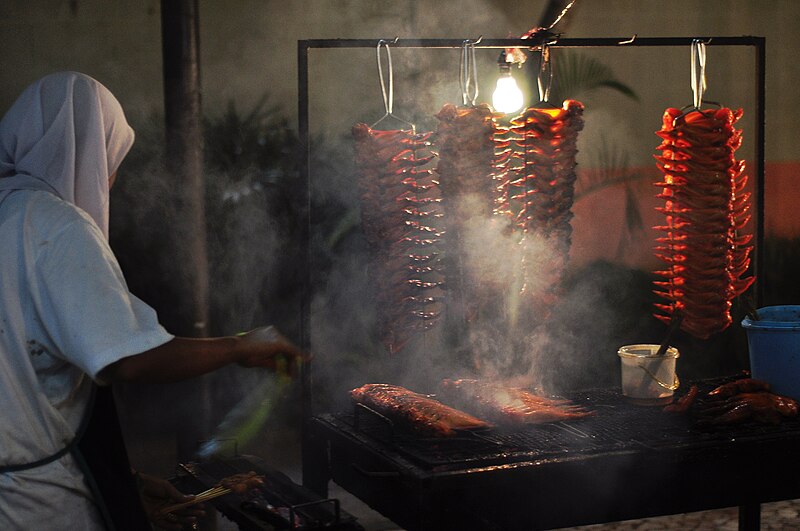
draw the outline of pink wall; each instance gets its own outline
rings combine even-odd
[[[653,255],[654,240],[660,234],[651,227],[664,223],[664,216],[654,209],[664,203],[655,197],[660,191],[654,184],[661,177],[654,164],[650,167],[630,169],[630,173],[642,176],[642,178],[630,184],[639,203],[643,224],[643,230],[628,234],[625,227],[625,184],[618,184],[579,198],[574,204],[573,235],[571,259],[575,266],[597,259],[605,259],[644,269],[660,268],[662,264]],[[767,236],[788,237],[800,237],[800,162],[766,163],[765,190],[765,231]],[[752,165],[748,165],[750,178],[748,186],[751,190],[754,185]],[[755,226],[752,220],[748,228],[753,231]],[[624,251],[619,253],[622,242]],[[755,201],[751,207],[755,212]]]
[[[791,162],[767,163],[765,173],[765,228],[767,236],[790,237],[800,237],[800,160]]]

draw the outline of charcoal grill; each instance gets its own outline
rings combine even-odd
[[[231,458],[202,462],[192,462],[179,465],[179,473],[173,481],[179,489],[185,492],[201,491],[217,485],[223,478],[236,474],[254,471],[264,477],[264,484],[244,495],[228,494],[209,502],[225,516],[246,531],[288,530],[305,531],[364,531],[354,517],[341,509],[337,499],[324,498],[296,484],[286,475],[271,467],[255,456],[237,456]]]
[[[390,427],[381,419],[358,412],[319,415],[309,420],[309,446],[304,457],[304,483],[322,495],[331,479],[407,530],[475,529],[500,530],[544,529],[632,519],[734,506],[744,507],[740,527],[757,526],[759,503],[800,497],[799,465],[793,457],[800,439],[800,421],[791,420],[778,425],[745,424],[732,426],[698,427],[689,416],[664,413],[661,409],[630,404],[617,388],[577,392],[567,397],[598,412],[595,417],[510,430],[493,429],[466,433],[450,439],[425,439]],[[716,379],[699,382],[702,394],[723,381]]]

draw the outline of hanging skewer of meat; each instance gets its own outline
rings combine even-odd
[[[363,230],[371,252],[370,275],[376,293],[381,339],[391,353],[398,352],[416,332],[429,329],[436,323],[441,313],[443,276],[441,272],[440,255],[437,247],[443,231],[438,227],[441,216],[439,188],[431,170],[423,168],[434,159],[433,153],[421,154],[428,149],[430,133],[417,134],[410,130],[379,131],[359,122],[353,128],[361,205]]]
[[[656,304],[656,317],[666,323],[677,310],[685,313],[681,328],[696,337],[705,339],[727,328],[732,322],[730,311],[733,299],[748,289],[755,279],[751,276],[743,278],[750,264],[751,235],[740,234],[750,219],[750,193],[743,192],[747,179],[743,173],[745,161],[736,161],[734,154],[742,142],[741,131],[734,128],[743,111],[724,108],[702,111],[694,110],[686,114],[671,107],[664,114],[662,129],[657,133],[663,140],[657,149],[662,153],[655,157],[664,176],[663,181],[655,184],[663,189],[658,197],[664,200],[664,206],[657,209],[665,215],[666,224],[654,228],[666,234],[657,239],[656,256],[667,263],[667,269],[655,272],[664,279],[655,282],[655,293],[668,301]]]
[[[495,135],[498,129],[495,119],[498,115],[486,104],[458,107],[452,104],[445,104],[436,117],[440,120],[435,139],[439,155],[436,173],[438,174],[448,220],[448,231],[460,234],[465,221],[471,218],[488,219],[492,214],[498,198],[495,176]]]
[[[516,167],[516,178],[511,181],[511,207],[516,213],[516,223],[524,235],[523,244],[532,245],[533,241],[546,241],[555,252],[545,268],[524,266],[522,292],[531,291],[530,286],[535,277],[547,279],[546,283],[555,287],[559,282],[566,264],[571,243],[571,223],[576,173],[577,137],[583,126],[583,104],[574,100],[566,100],[561,108],[529,108],[511,122],[510,130],[513,149],[510,155]]]
[[[520,116],[512,120],[511,130],[516,134],[515,143],[519,149],[511,155],[520,162],[519,177],[512,184],[516,192],[512,199],[519,203],[518,223],[524,230],[554,237],[567,253],[571,240],[571,211],[576,175],[577,136],[583,125],[583,104],[574,100],[567,100],[561,109],[529,108]]]
[[[436,172],[440,185],[446,232],[443,238],[445,246],[445,258],[449,306],[448,313],[457,314],[457,318],[468,322],[474,319],[482,302],[488,299],[487,264],[486,258],[474,254],[486,252],[484,248],[475,249],[474,241],[485,240],[487,224],[493,222],[495,208],[502,203],[496,174],[495,151],[496,119],[499,115],[493,112],[487,104],[459,107],[446,103],[436,116],[440,121],[434,138],[438,156]]]

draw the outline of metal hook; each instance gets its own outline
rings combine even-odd
[[[702,105],[702,101],[704,92],[707,87],[706,82],[706,43],[698,39],[693,39],[691,46],[691,86],[693,93],[693,104],[695,108],[699,110]]]
[[[631,38],[630,39],[621,41],[616,44],[620,45],[630,44],[634,43],[634,42],[638,36],[638,34],[633,34]]]
[[[460,65],[460,82],[462,94],[462,101],[463,105],[474,105],[478,95],[477,64],[475,53],[475,45],[482,41],[482,35],[476,40],[467,39],[463,41]]]
[[[381,89],[386,114],[388,115],[392,113],[393,103],[393,67],[389,42],[385,40],[379,40],[376,49],[377,64]],[[388,65],[388,95],[385,81],[381,59],[381,48],[385,47]]]
[[[550,45],[545,43],[541,47],[541,55],[539,72],[537,78],[538,87],[540,102],[548,102],[553,76],[552,65],[550,55]]]
[[[704,101],[703,97],[707,87],[706,78],[706,45],[712,42],[710,38],[705,40],[697,38],[692,40],[690,49],[691,57],[691,87],[693,94],[693,102],[680,110],[684,111],[673,119],[673,127],[677,124],[679,120],[688,114],[693,111],[704,113],[701,107],[704,103],[722,106],[717,102],[708,100]]]
[[[382,39],[377,42],[376,51],[377,64],[382,95],[384,103],[385,113],[380,119],[369,127],[373,128],[386,118],[391,116],[411,127],[414,131],[416,126],[412,123],[397,117],[393,113],[393,99],[394,95],[393,88],[393,68],[390,45],[398,42],[397,36],[393,41],[389,41]],[[381,49],[385,48],[387,59],[387,79],[385,82],[381,54]]]

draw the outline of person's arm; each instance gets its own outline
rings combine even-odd
[[[284,370],[291,373],[295,371],[298,361],[308,358],[303,352],[279,334],[266,340],[259,337],[260,333],[256,330],[240,336],[195,339],[177,337],[162,345],[139,354],[123,358],[105,367],[98,375],[98,379],[109,383],[124,382],[151,383],[163,383],[180,381],[208,373],[230,364],[237,363],[246,367],[263,367],[275,370]]]

